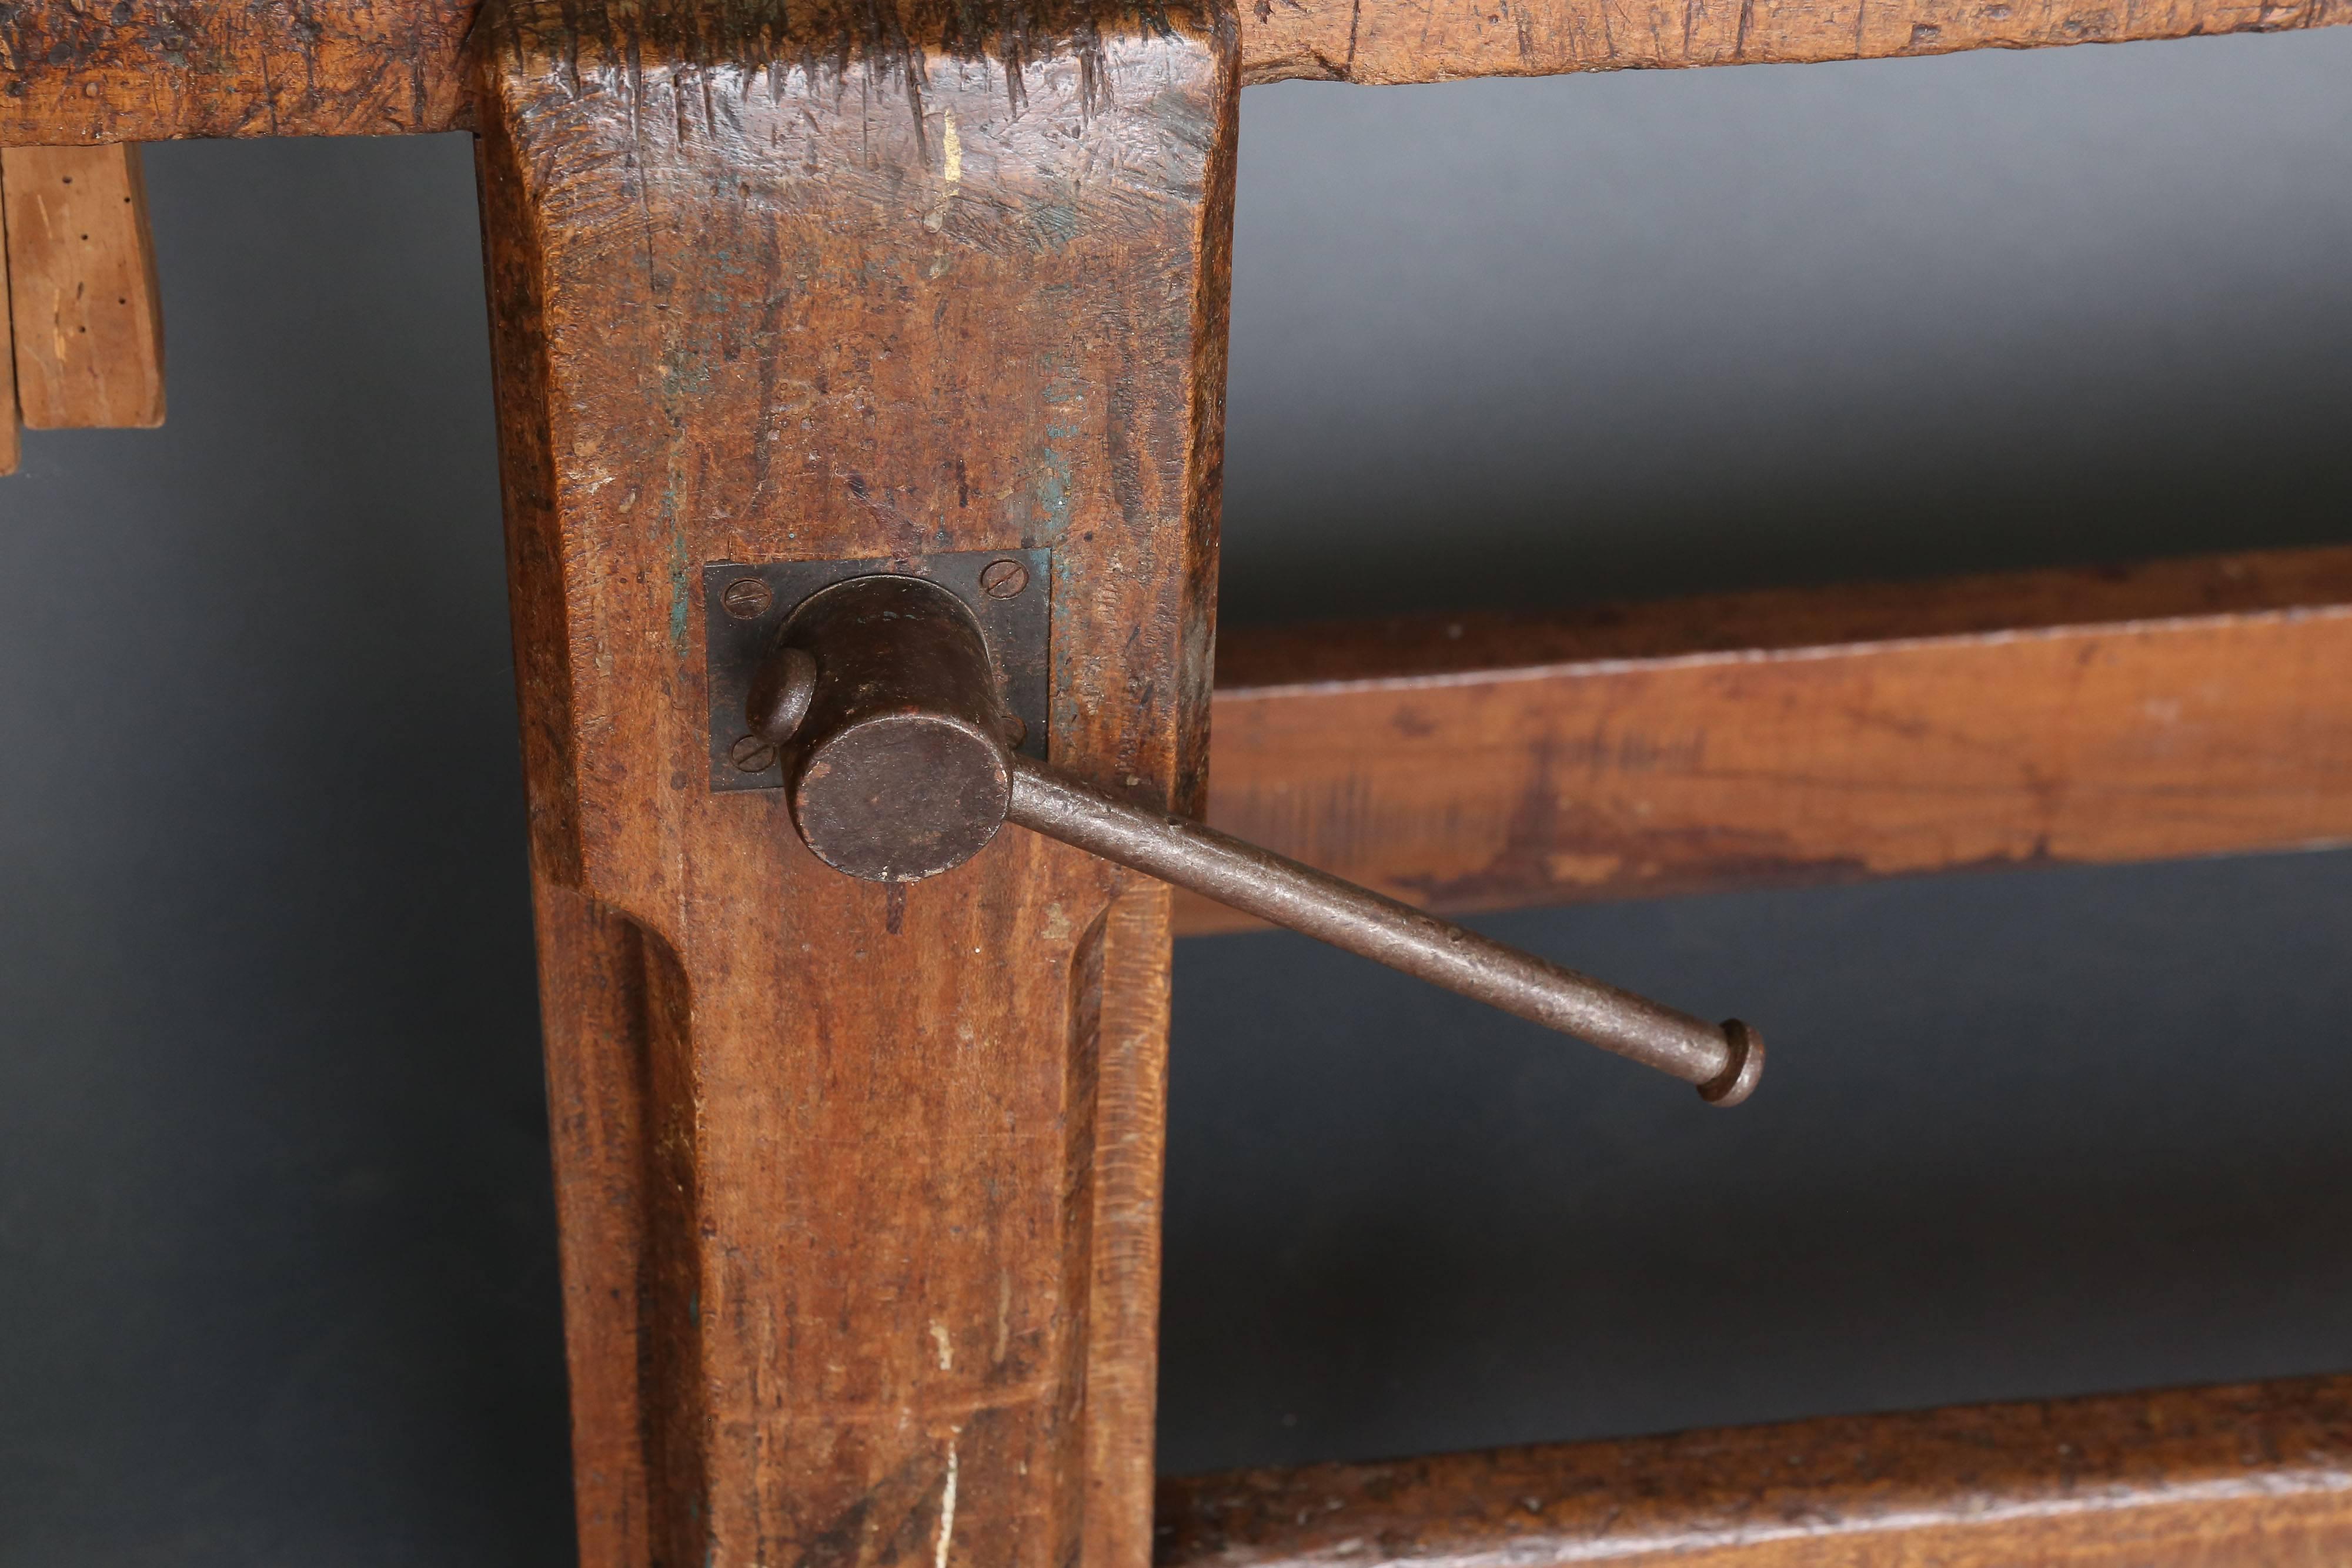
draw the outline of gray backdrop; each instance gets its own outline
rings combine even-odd
[[[0,1564],[555,1564],[571,1555],[562,1382],[469,147],[444,139],[156,147],[149,164],[170,331],[172,423],[161,433],[34,435],[0,513]],[[1261,936],[1192,942],[1178,954],[1162,1442],[1179,1469],[2340,1368],[2352,1362],[2352,1261],[2345,1252],[2352,855],[2306,856],[1768,894],[1494,918],[1499,935],[1696,1008],[1759,1019],[1777,1048],[1769,1090],[1738,1114],[1706,1113],[1683,1090],[1300,941]],[[1245,97],[1224,590],[1232,620],[1602,597],[2351,538],[2352,31],[2051,53],[1376,90],[1285,86]]]

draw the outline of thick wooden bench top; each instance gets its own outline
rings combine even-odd
[[[2147,0],[2126,6],[2090,0],[1244,0],[1239,9],[1244,82],[1312,78],[1377,85],[1591,70],[1773,62],[1811,62],[2310,27],[2352,21],[2352,0]],[[478,0],[322,0],[205,6],[131,0],[119,6],[11,6],[0,21],[0,144],[42,145],[217,136],[391,134],[465,129],[473,123],[466,56]]]

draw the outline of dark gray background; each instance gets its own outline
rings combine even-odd
[[[570,1556],[562,1383],[469,147],[438,140],[156,147],[149,162],[171,341],[171,424],[160,433],[33,435],[23,476],[0,483],[0,1564],[556,1563]],[[1622,1065],[1286,936],[1216,938],[1179,949],[1162,1455],[1177,1469],[2339,1368],[2352,1362],[2352,1260],[2345,1249],[2352,855],[2335,854],[1780,893],[1495,918],[1502,936],[1696,1008],[1762,1020],[1777,1049],[1768,1092],[1729,1116]],[[2055,53],[1375,90],[1285,86],[1245,97],[1224,594],[1237,620],[1596,597],[2352,538],[2351,31]]]

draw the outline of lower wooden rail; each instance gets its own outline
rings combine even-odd
[[[1934,582],[1727,595],[1554,616],[1430,617],[1353,625],[1232,631],[1223,639],[1214,706],[1209,821],[1226,831],[1429,908],[1460,911],[1986,866],[2132,861],[2341,844],[2352,835],[2352,548],[2331,548],[2168,561],[2114,570],[2050,570]],[[1247,925],[1226,910],[1184,898],[1179,929],[1195,934]]]
[[[1674,1563],[1690,1568],[1990,1568],[1995,1564],[2108,1568],[2331,1568],[2352,1560],[2352,1376],[2061,1401],[1955,1408],[1357,1465],[1240,1472],[1161,1482],[1157,1524],[1159,1568],[1548,1568],[1563,1564]]]

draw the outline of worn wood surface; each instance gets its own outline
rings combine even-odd
[[[895,891],[836,874],[800,845],[779,793],[709,790],[698,587],[703,563],[1015,548],[1051,549],[1054,760],[1139,797],[1198,809],[1203,758],[1237,69],[1230,20],[1181,10],[804,12],[772,31],[720,0],[649,11],[546,0],[486,17],[481,158],[572,1380],[582,1560],[591,1565],[985,1563],[993,1568],[1137,1568],[1148,1556],[1169,904],[1164,890],[1014,829],[955,873]]]
[[[1419,1458],[1381,1464],[1241,1472],[1163,1482],[1159,1502],[1159,1568],[1541,1568],[1596,1563],[1723,1568],[2332,1568],[2352,1559],[2352,1378],[2337,1377],[2065,1401],[1979,1406]]]
[[[1304,78],[1379,84],[1611,69],[1771,62],[1810,62],[2302,28],[2352,21],[2352,0],[2165,0],[2123,6],[2078,0],[1244,0],[1239,19],[1245,81]],[[128,0],[106,8],[60,0],[24,0],[0,9],[0,143],[45,144],[226,135],[398,133],[465,128],[474,116],[463,82],[477,0],[252,0],[234,5],[192,5],[178,0]]]
[[[19,465],[21,454],[20,418],[16,397],[5,237],[5,161],[0,161],[0,476],[15,473]]]
[[[2333,548],[1920,583],[1721,596],[1551,616],[1430,617],[1353,626],[1235,630],[1221,647],[1209,821],[1227,831],[1431,908],[1457,911],[1988,866],[2141,860],[2352,842],[2352,549]],[[1184,894],[1178,920],[1187,933],[1239,927],[1241,917]]]
[[[39,145],[247,135],[383,134],[447,130],[467,124],[470,111],[465,47],[479,0],[15,0],[0,6],[0,142]]]
[[[2352,22],[2352,0],[2177,0],[2118,6],[2058,0],[1245,0],[1245,57],[1251,82],[1305,78],[1382,85],[1492,76],[1533,76],[1587,70],[1880,58],[1993,47],[2014,48],[2297,28]]]
[[[24,423],[31,429],[145,428],[161,424],[165,412],[163,324],[160,294],[137,145],[0,149],[0,197],[5,195],[17,395]]]

